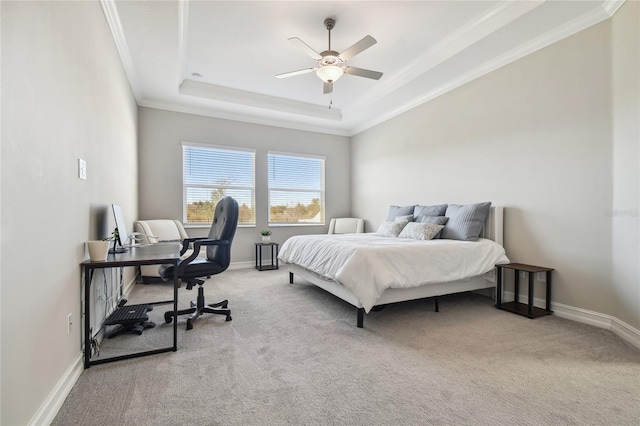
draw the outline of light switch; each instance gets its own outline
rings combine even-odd
[[[78,177],[81,179],[86,180],[87,178],[87,165],[85,160],[79,158],[78,161]]]

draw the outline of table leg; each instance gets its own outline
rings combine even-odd
[[[91,277],[93,269],[85,266],[84,289],[84,358],[84,367],[85,369],[90,367],[91,350],[90,313],[90,306],[91,304],[89,300],[91,281]]]
[[[517,270],[514,270],[515,275],[514,286],[514,301],[515,303],[519,303],[519,297],[520,277],[520,271],[516,269]]]
[[[496,279],[497,283],[496,294],[496,306],[501,308],[502,304],[502,268],[500,267],[496,267]]]
[[[534,281],[533,277],[534,273],[530,272],[528,272],[528,286],[529,284],[528,291],[528,314],[531,319],[533,316],[534,290]]]
[[[547,271],[546,274],[546,310],[551,313],[551,271]]]

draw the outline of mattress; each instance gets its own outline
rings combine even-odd
[[[439,283],[456,281],[481,275],[493,270],[495,265],[509,262],[501,245],[491,240],[482,238],[475,242],[440,239],[427,241],[384,237],[373,234],[348,234],[344,235],[308,235],[291,237],[281,246],[279,260],[286,264],[294,264],[323,277],[340,283],[352,292],[368,313],[385,290],[389,288],[407,288]]]

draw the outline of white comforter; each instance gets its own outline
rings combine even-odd
[[[495,264],[508,263],[504,248],[493,241],[484,238],[474,242],[441,239],[426,241],[383,237],[372,234],[346,234],[344,235],[317,235],[295,236],[288,239],[282,246],[278,257],[283,262],[297,265],[322,276],[340,283],[349,289],[360,301],[367,312],[373,307],[378,299],[387,288],[405,288],[444,282],[455,281],[480,275],[492,270]]]

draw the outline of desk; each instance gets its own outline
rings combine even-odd
[[[133,247],[124,253],[109,254],[106,261],[94,261],[88,260],[81,263],[84,274],[84,363],[85,368],[99,364],[177,350],[177,321],[173,321],[173,345],[162,348],[101,359],[91,360],[90,309],[90,297],[91,285],[94,269],[100,269],[133,266],[171,264],[177,266],[180,256],[180,246],[176,244],[164,244],[160,243]],[[156,302],[156,304],[173,302],[173,312],[177,311],[178,297],[178,280],[175,267],[174,272],[174,295],[172,301]]]

